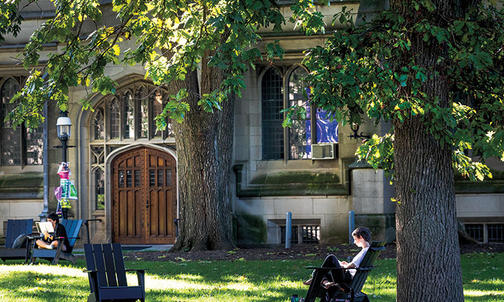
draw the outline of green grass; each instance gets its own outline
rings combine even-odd
[[[307,289],[301,282],[309,277],[309,270],[303,268],[308,265],[319,265],[321,260],[316,258],[312,260],[238,261],[188,261],[174,262],[164,261],[156,262],[138,261],[125,263],[128,268],[147,268],[146,287],[147,301],[286,301],[289,296],[296,293],[303,297]],[[74,266],[68,265],[36,265],[28,266],[12,263],[0,265],[0,301],[85,301],[89,290],[88,276],[81,271],[85,264],[79,260]],[[464,291],[466,301],[504,301],[504,254],[480,254],[462,255]],[[378,260],[376,268],[368,278],[364,290],[370,297],[372,301],[395,301],[395,259]],[[129,282],[136,285],[136,276],[128,275]]]

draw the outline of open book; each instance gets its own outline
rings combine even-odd
[[[53,233],[54,231],[54,230],[53,226],[51,222],[36,222],[36,227],[39,233],[41,233],[41,234],[45,232],[49,233]]]

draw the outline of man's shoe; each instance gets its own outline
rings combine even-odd
[[[309,279],[305,281],[303,281],[304,286],[305,285],[311,285],[313,278],[311,278]]]
[[[330,280],[324,280],[321,282],[321,286],[326,289],[328,289],[332,287],[337,285],[337,283],[329,281]]]

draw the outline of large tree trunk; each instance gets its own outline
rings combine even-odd
[[[231,195],[229,187],[231,172],[232,145],[233,137],[233,98],[222,103],[222,110],[217,110],[213,113],[205,112],[197,103],[200,98],[200,92],[205,93],[211,91],[219,85],[222,80],[222,71],[208,68],[203,60],[200,80],[195,71],[188,74],[185,81],[176,83],[177,89],[186,88],[189,93],[188,101],[191,107],[183,122],[174,126],[178,160],[179,194],[180,209],[179,234],[177,241],[173,249],[189,251],[213,249],[225,249],[233,247],[230,202]]]
[[[454,179],[452,164],[452,150],[450,146],[441,144],[430,134],[425,125],[420,119],[410,117],[405,122],[394,121],[395,140],[394,144],[395,172],[396,177],[395,185],[398,202],[396,210],[397,262],[397,301],[463,301],[463,295],[455,202]],[[430,69],[431,78],[425,83],[423,90],[432,98],[437,97],[442,107],[449,107],[450,101],[448,97],[449,84],[447,80],[445,65],[437,59],[447,55],[446,46],[433,44],[429,45],[423,41],[423,35],[411,33],[409,38],[412,44],[411,53],[414,57],[417,65]],[[432,0],[437,9],[431,14],[425,9],[418,12],[414,11],[412,1],[392,0],[391,9],[404,16],[411,24],[422,18],[427,18],[431,24],[446,26],[445,21],[461,11],[460,3],[453,1]],[[405,66],[409,65],[409,56],[401,63]]]
[[[400,202],[396,208],[397,264],[397,301],[463,301],[462,285],[454,189],[451,150],[447,148],[442,148],[428,133],[420,120],[409,120],[402,124],[396,122],[395,129],[395,173],[397,178],[395,183],[397,198]]]

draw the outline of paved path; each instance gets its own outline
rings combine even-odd
[[[173,245],[121,245],[123,251],[143,251],[141,252],[150,251],[167,251],[172,248]],[[79,254],[84,253],[84,249],[82,248],[77,248],[73,250],[73,252]]]

